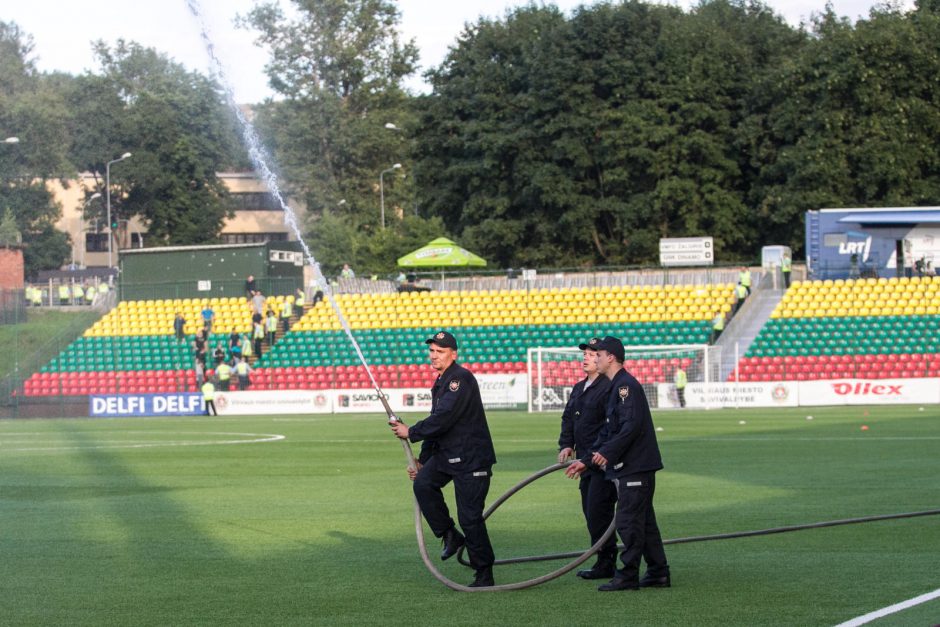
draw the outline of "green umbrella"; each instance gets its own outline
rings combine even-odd
[[[486,266],[487,262],[480,257],[464,249],[451,240],[442,237],[434,240],[422,247],[398,259],[398,266],[408,268],[434,268],[480,266]]]

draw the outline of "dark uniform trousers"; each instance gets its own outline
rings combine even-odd
[[[489,490],[490,478],[488,471],[481,471],[477,474],[471,472],[452,475],[440,471],[437,466],[437,458],[433,457],[419,470],[413,485],[414,493],[424,516],[435,536],[440,538],[454,525],[441,489],[453,480],[459,525],[465,536],[467,550],[471,566],[475,569],[481,569],[492,565],[495,559],[483,516],[484,503]]]
[[[669,574],[666,557],[653,506],[653,497],[655,490],[655,471],[626,476],[619,478],[616,524],[624,549],[620,555],[623,565],[618,572],[620,577],[633,581],[638,580],[641,556],[646,562],[647,571],[651,577],[663,577]]]
[[[581,476],[579,486],[583,511],[590,536],[592,547],[604,534],[614,518],[615,504],[617,500],[617,490],[615,484],[605,478],[603,472],[591,469],[587,469]],[[616,534],[612,534],[610,538],[598,552],[598,563],[614,565],[616,554]]]

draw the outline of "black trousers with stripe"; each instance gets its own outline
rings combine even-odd
[[[484,506],[490,483],[489,472],[475,477],[473,473],[448,474],[441,471],[438,466],[438,458],[434,457],[419,470],[413,485],[414,493],[427,523],[436,537],[443,537],[446,532],[455,525],[444,498],[442,488],[453,480],[458,521],[466,540],[466,548],[471,566],[476,569],[492,566],[495,558],[483,517]]]
[[[617,496],[617,488],[612,481],[605,479],[604,472],[588,469],[581,475],[579,486],[581,495],[582,509],[590,536],[591,545],[597,542],[603,535],[614,518]],[[613,566],[616,560],[616,535],[612,535],[602,548],[597,554],[597,564],[607,564]]]
[[[655,472],[625,476],[619,479],[616,519],[617,530],[625,549],[619,554],[623,565],[618,571],[618,576],[637,583],[639,576],[639,568],[641,557],[646,561],[648,573],[654,577],[662,577],[670,574],[660,531],[657,524],[653,504],[653,497],[655,490]]]

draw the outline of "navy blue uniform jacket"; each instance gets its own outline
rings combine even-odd
[[[419,457],[420,463],[425,464],[433,457],[437,458],[437,468],[442,472],[452,475],[478,471],[488,471],[496,461],[495,453],[487,422],[477,381],[472,373],[455,362],[440,375],[432,388],[432,410],[429,416],[410,427],[408,437],[411,442],[424,441]]]
[[[600,430],[605,425],[606,411],[610,382],[605,376],[599,375],[585,391],[586,378],[574,385],[562,416],[561,432],[558,443],[559,449],[570,448],[574,449],[577,455],[582,455],[590,450],[597,437]]]
[[[591,449],[580,454],[580,461],[591,467],[596,467],[591,461],[592,452],[600,452],[608,461],[605,474],[609,478],[618,478],[635,474],[660,470],[663,466],[648,402],[641,384],[625,370],[620,369],[611,381],[606,408],[606,421]]]

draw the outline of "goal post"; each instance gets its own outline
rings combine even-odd
[[[625,346],[625,359],[624,366],[643,386],[652,407],[667,407],[678,406],[674,384],[676,369],[680,367],[686,372],[688,383],[700,383],[709,384],[717,380],[720,361],[720,347],[703,344],[682,344],[675,345]],[[529,385],[528,412],[562,411],[566,405],[572,386],[585,377],[582,367],[583,351],[576,347],[535,347],[527,349],[527,369]]]

